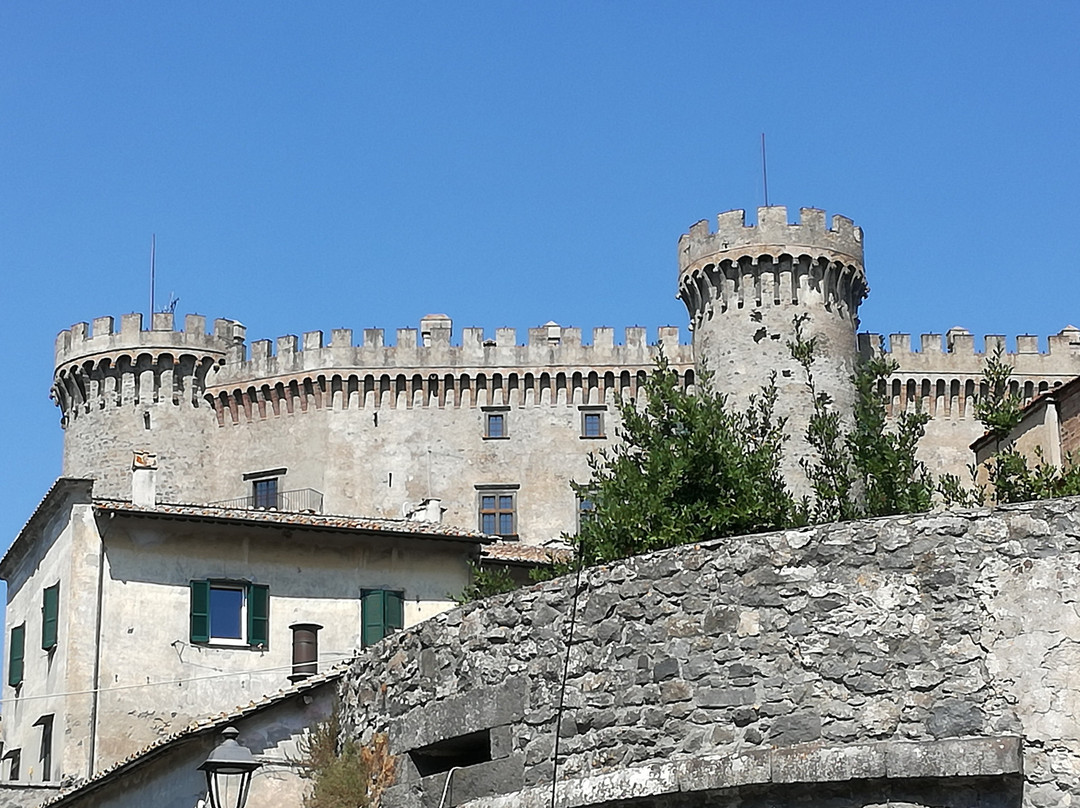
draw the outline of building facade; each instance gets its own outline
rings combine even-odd
[[[579,329],[547,322],[520,340],[513,329],[455,331],[449,316],[429,314],[416,329],[399,329],[391,346],[382,329],[367,329],[358,340],[348,328],[248,343],[241,323],[187,315],[180,330],[171,313],[154,313],[147,329],[139,313],[77,324],[57,336],[53,394],[64,430],[63,475],[0,562],[8,588],[2,775],[38,781],[85,777],[194,719],[272,692],[291,673],[292,625],[319,625],[320,653],[329,660],[449,608],[469,580],[468,562],[484,553],[507,562],[536,560],[576,528],[585,508],[568,484],[589,479],[588,456],[617,440],[617,400],[637,397],[662,347],[683,388],[693,389],[706,368],[720,390],[740,401],[774,379],[790,433],[788,475],[797,489],[809,397],[803,372],[787,349],[797,326],[818,344],[817,385],[844,409],[851,403],[849,377],[859,357],[884,350],[899,366],[886,391],[891,414],[918,406],[932,416],[921,452],[932,472],[963,473],[982,428],[974,415],[985,356],[964,328],[923,336],[916,351],[908,334],[858,334],[858,307],[868,293],[862,230],[847,218],[804,207],[794,224],[783,207],[768,207],[748,226],[742,210],[719,214],[715,229],[700,221],[678,241],[679,295],[687,307],[692,343],[682,343],[679,328],[594,329],[587,341]],[[1080,375],[1080,330],[1068,326],[1040,349],[1038,337],[1020,336],[1009,356],[1018,393],[1031,400]],[[1005,337],[988,336],[984,351],[1005,348]]]

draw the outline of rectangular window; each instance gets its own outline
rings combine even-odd
[[[590,406],[592,407],[581,407],[581,438],[605,438],[604,423],[604,407]]]
[[[57,644],[57,636],[59,597],[59,582],[54,585],[45,589],[43,593],[42,618],[42,634],[41,647],[45,650],[52,650]]]
[[[505,439],[509,437],[508,426],[508,417],[509,407],[505,406],[486,406],[482,408],[484,420],[484,439]]]
[[[253,481],[252,506],[256,509],[279,509],[278,494],[278,478],[274,477]]]
[[[480,528],[483,533],[507,537],[516,536],[515,513],[515,494],[508,492],[485,492],[480,494]]]
[[[41,727],[41,737],[39,757],[41,782],[49,782],[52,778],[53,721],[54,717],[50,714],[38,719],[34,724]]]
[[[268,647],[269,598],[267,585],[239,582],[199,580],[190,582],[190,642],[245,646],[264,649]]]
[[[362,625],[361,638],[362,646],[366,647],[381,640],[389,634],[403,627],[403,616],[404,596],[402,591],[375,589],[363,589],[361,593]]]
[[[595,513],[595,505],[591,498],[578,496],[577,501],[578,531],[580,531],[582,524],[593,517]]]
[[[25,643],[25,623],[11,629],[9,640],[8,684],[14,687],[19,685],[23,682]]]
[[[21,749],[13,749],[4,756],[9,759],[8,780],[13,781],[17,781],[20,776]]]

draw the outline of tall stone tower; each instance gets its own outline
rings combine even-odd
[[[124,315],[117,330],[112,317],[96,318],[90,326],[80,322],[57,336],[52,396],[61,411],[64,430],[64,476],[95,478],[95,496],[131,499],[133,451],[155,453],[162,462],[157,488],[160,501],[207,501],[200,482],[205,480],[211,429],[217,427],[213,409],[204,397],[208,377],[232,354],[244,352],[244,327],[233,321],[218,319],[209,335],[203,316],[187,315],[184,331],[174,331],[172,313],[154,313],[151,330],[142,329],[142,314]]]
[[[732,396],[733,403],[742,404],[774,375],[778,391],[777,413],[786,417],[791,438],[787,446],[789,480],[801,479],[796,461],[808,451],[804,436],[811,404],[802,367],[792,359],[788,343],[794,338],[794,318],[804,317],[803,336],[818,340],[813,369],[817,391],[829,394],[844,417],[850,416],[855,395],[850,380],[857,358],[858,307],[868,292],[864,271],[862,231],[847,217],[836,215],[828,229],[824,210],[802,207],[799,224],[789,224],[785,206],[758,207],[758,225],[746,226],[744,210],[732,210],[718,215],[716,232],[710,232],[707,220],[696,223],[679,239],[679,295],[689,311],[696,362],[712,371],[717,389]]]

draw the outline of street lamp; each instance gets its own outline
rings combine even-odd
[[[249,749],[237,743],[238,731],[232,727],[226,727],[221,734],[224,739],[211,753],[205,762],[197,768],[205,772],[209,799],[211,808],[244,808],[247,799],[252,773],[262,765],[254,759]]]

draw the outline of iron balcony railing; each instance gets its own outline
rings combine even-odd
[[[271,493],[264,492],[259,494],[222,501],[213,502],[207,504],[216,507],[250,510],[271,510],[300,513],[321,513],[323,506],[323,493],[309,488]]]

